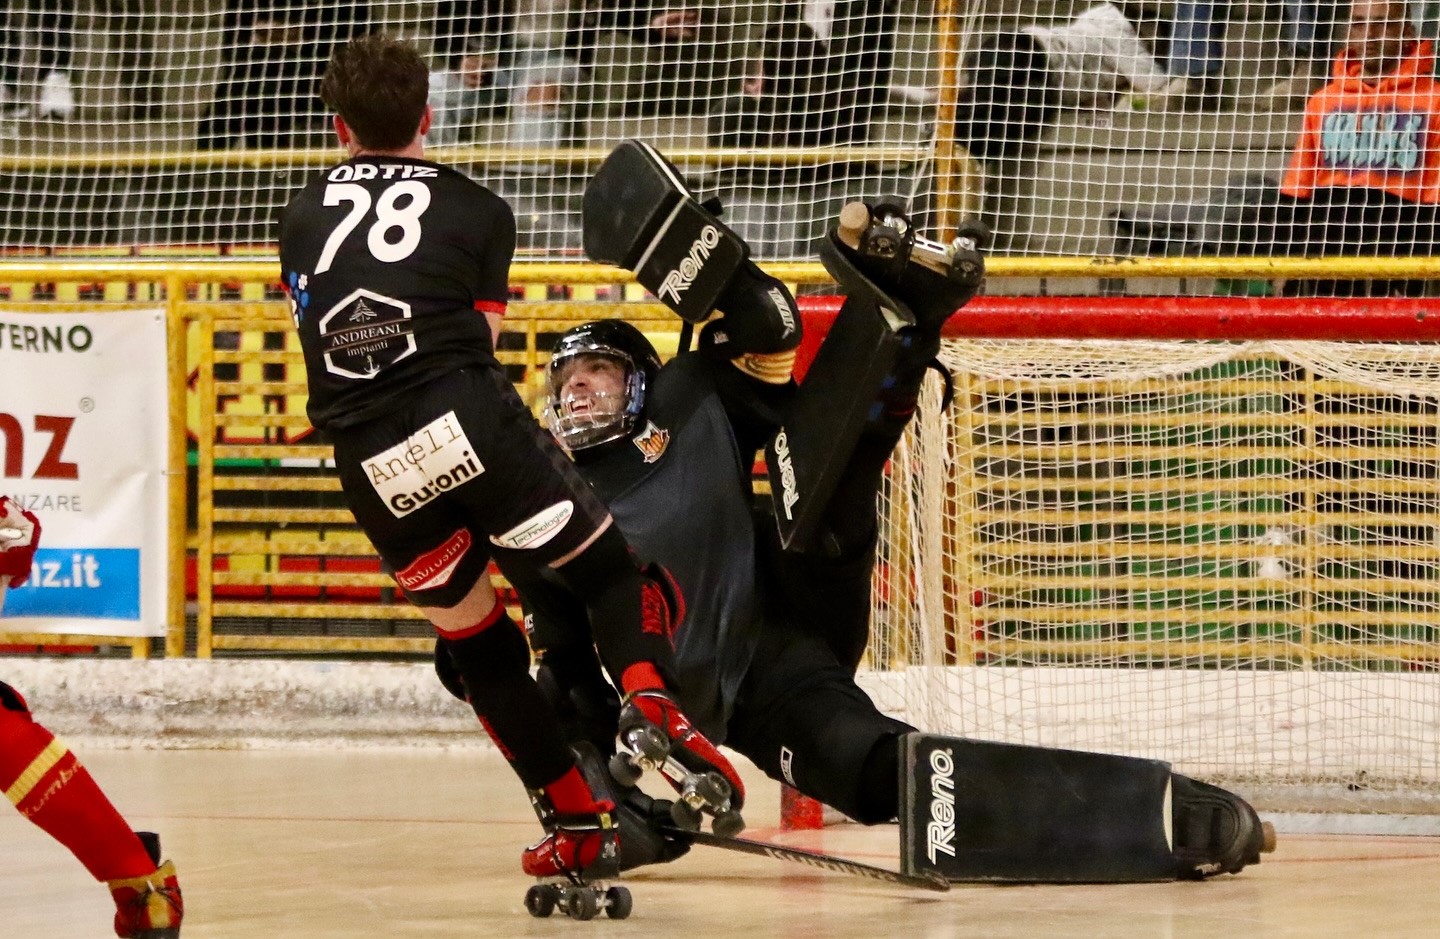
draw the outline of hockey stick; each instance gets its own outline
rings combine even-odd
[[[701,831],[691,831],[665,825],[662,830],[666,835],[699,844],[760,856],[799,863],[812,867],[902,886],[943,892],[950,891],[950,883],[937,873],[907,874],[826,854],[740,838],[728,838]]]

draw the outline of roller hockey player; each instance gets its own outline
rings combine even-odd
[[[161,860],[158,835],[132,831],[70,749],[33,718],[24,699],[15,689],[0,680],[0,787],[19,812],[70,850],[96,879],[107,883],[116,907],[113,931],[122,939],[178,939],[184,907],[173,863]],[[27,580],[42,531],[37,517],[0,495],[0,608],[8,587],[18,587]]]
[[[668,689],[674,684],[673,651],[663,608],[605,507],[522,403],[493,353],[508,298],[508,275],[515,244],[514,214],[500,198],[454,169],[425,159],[424,136],[431,119],[425,61],[411,44],[372,34],[336,47],[320,87],[347,157],[296,192],[279,219],[279,254],[306,365],[310,422],[332,442],[344,500],[405,593],[434,626],[458,691],[509,761],[533,800],[547,837],[521,854],[524,871],[583,877],[611,840],[612,807],[586,783],[551,707],[530,675],[530,650],[488,576],[491,559],[523,595],[529,582],[554,583],[574,597],[578,626],[598,648],[612,682],[626,693],[632,712],[656,737],[727,782],[726,803],[706,806],[714,813],[738,810],[744,794],[732,765],[692,729]]]
[[[645,336],[618,320],[590,323],[566,332],[552,352],[546,416],[552,430],[608,505],[641,559],[666,574],[683,704],[707,738],[728,743],[766,772],[863,823],[887,822],[900,815],[906,838],[951,807],[924,801],[963,773],[976,797],[928,866],[953,879],[1148,880],[1231,872],[1257,860],[1264,841],[1253,809],[1231,794],[1169,774],[1166,764],[1089,754],[1021,747],[998,753],[961,741],[925,735],[880,713],[854,679],[868,636],[869,591],[876,547],[876,494],[885,463],[913,413],[922,380],[935,361],[942,323],[973,296],[984,279],[977,228],[948,248],[918,239],[897,205],[851,207],[820,253],[847,298],[802,387],[790,380],[800,323],[788,290],[754,266],[742,241],[694,203],[672,166],[645,144],[627,143],[613,154],[586,191],[586,244],[603,259],[638,267],[641,281],[663,299],[670,274],[654,258],[691,256],[674,247],[712,244],[730,272],[721,284],[692,275],[683,316],[719,310],[700,334],[699,351],[683,352],[663,367]],[[563,593],[527,592],[533,643],[541,655],[541,680],[576,733],[605,746],[615,707]],[[1108,792],[1143,793],[1156,810],[1142,819],[1085,818],[1085,797]],[[754,513],[750,482],[751,454],[765,447],[776,504],[772,513]],[[1013,827],[1012,847],[1031,862],[985,868],[992,845],[965,842],[975,831],[1005,839],[1004,824]],[[968,866],[945,866],[957,854]],[[938,782],[932,764],[949,770]]]

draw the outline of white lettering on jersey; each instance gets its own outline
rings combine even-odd
[[[477,477],[485,471],[452,410],[416,431],[399,443],[363,461],[362,465],[374,489],[395,517],[403,517],[415,511],[442,494]]]
[[[327,238],[313,272],[318,275],[329,270],[347,237],[355,230],[374,205],[376,219],[367,232],[366,245],[374,257],[382,262],[393,263],[407,258],[419,246],[422,235],[420,219],[431,203],[431,192],[425,184],[410,179],[387,186],[373,202],[369,190],[355,183],[333,181],[325,188],[321,203],[328,207],[350,202],[351,207]],[[350,179],[375,178],[381,170],[370,164],[353,164]],[[382,167],[391,171],[399,165],[386,164]],[[398,230],[398,240],[391,241],[391,233]],[[342,166],[331,172],[331,180],[338,171],[348,167]]]
[[[326,371],[342,378],[357,380],[371,380],[384,369],[414,354],[418,346],[413,333],[412,312],[409,303],[363,289],[353,291],[328,311],[317,324]]]
[[[438,178],[439,172],[436,166],[417,166],[410,164],[378,164],[378,177],[386,179],[409,179]],[[377,174],[375,167],[368,164],[342,164],[331,169],[325,178],[332,182],[346,182],[364,178],[375,178]],[[367,169],[362,173],[357,171],[357,167],[363,165]]]

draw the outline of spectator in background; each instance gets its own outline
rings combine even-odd
[[[496,51],[508,47],[515,27],[516,0],[437,0],[433,33],[434,39],[433,52],[452,70],[459,70],[461,59],[477,47],[482,47]],[[527,0],[527,16],[535,4],[532,0]]]
[[[429,99],[434,115],[426,140],[428,144],[441,146],[472,142],[475,125],[504,113],[509,101],[510,90],[500,71],[500,52],[496,46],[482,39],[473,39],[455,56],[453,68],[433,70],[430,75]]]
[[[748,61],[740,93],[731,97],[710,117],[710,138],[717,146],[811,146],[830,142],[822,132],[825,105],[832,96],[822,64],[825,47],[809,24],[788,19],[766,29],[757,55]]]
[[[1166,70],[1175,77],[1162,90],[1136,97],[1136,109],[1169,110],[1188,108],[1218,108],[1223,101],[1224,43],[1231,3],[1226,0],[1219,2],[1183,2],[1176,3]],[[1330,55],[1327,43],[1333,5],[1325,0],[1284,0],[1283,9],[1282,46],[1289,73],[1259,94],[1253,103],[1256,110],[1282,110],[1297,105],[1326,80]],[[1322,7],[1326,17],[1321,23]]]
[[[1156,57],[1164,41],[1142,39],[1141,27],[1152,28],[1156,15],[1143,4],[1099,3],[1088,8],[1072,19],[1057,26],[1030,25],[1016,32],[994,34],[966,59],[966,81],[956,107],[956,137],[976,159],[987,162],[1013,158],[1064,110],[1112,108],[1123,93],[1130,91],[1148,92],[1162,89],[1171,79]]]
[[[791,14],[767,29],[756,55],[749,58],[739,94],[731,97],[710,118],[711,141],[723,146],[817,146],[865,141],[882,98],[888,93],[896,13],[894,0],[856,0],[824,3],[811,1],[786,8]]]
[[[1351,7],[1345,44],[1335,59],[1334,78],[1309,98],[1301,130],[1280,186],[1281,197],[1272,223],[1260,229],[1273,232],[1276,244],[1293,254],[1384,255],[1429,255],[1435,251],[1440,200],[1440,87],[1435,80],[1433,43],[1419,40],[1402,0],[1356,0]],[[1287,285],[1290,293],[1422,294],[1425,282],[1372,282],[1360,283]]]
[[[323,132],[323,111],[317,95],[318,76],[332,49],[365,30],[369,17],[368,4],[362,0],[340,4],[298,4],[291,0],[231,0],[225,19],[222,75],[214,102],[199,124],[196,143],[199,148],[304,146],[310,133]]]
[[[9,9],[0,14],[0,113],[7,119],[41,118],[68,119],[74,114],[75,101],[69,73],[72,52],[73,12],[68,4],[43,4],[28,10]],[[27,66],[35,66],[39,79],[38,95],[32,100],[26,90],[31,84],[24,77]]]
[[[557,50],[520,46],[505,51],[473,40],[470,50],[460,56],[458,69],[431,73],[429,100],[435,114],[426,141],[433,146],[472,142],[477,124],[505,116],[506,139],[511,146],[547,149],[574,143],[578,136],[574,111],[581,80],[579,65]]]
[[[727,10],[714,0],[688,4],[674,0],[578,0],[571,15],[564,50],[604,84],[621,80],[625,86],[617,99],[615,90],[602,87],[593,89],[592,99],[600,110],[614,109],[630,114],[688,115],[709,113],[731,90],[738,79],[744,57]],[[629,72],[623,80],[611,76],[610,71]]]

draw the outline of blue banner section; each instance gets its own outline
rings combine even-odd
[[[31,576],[24,585],[9,590],[0,617],[69,617],[140,620],[140,550],[136,548],[40,548],[35,554]]]

